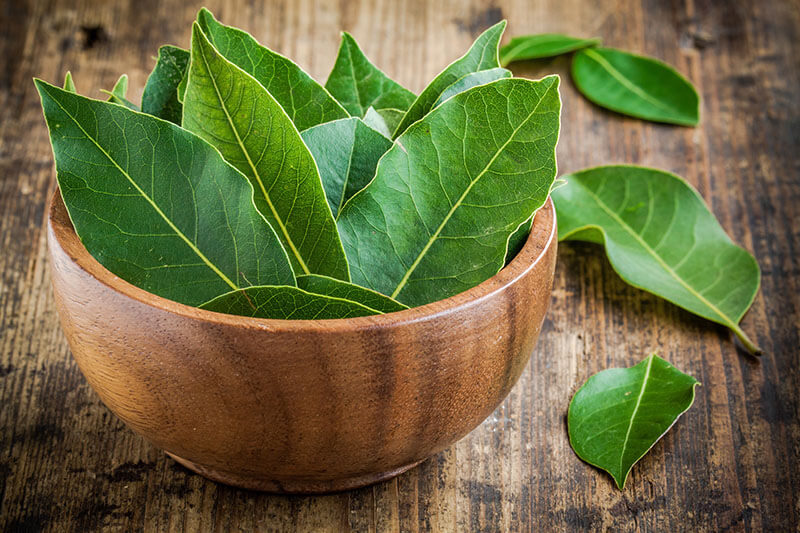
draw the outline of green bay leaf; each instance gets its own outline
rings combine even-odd
[[[569,406],[568,421],[570,444],[577,455],[586,462],[607,471],[614,479],[618,488],[623,489],[630,470],[671,427],[680,415],[690,408],[694,400],[696,386],[700,383],[692,377],[679,371],[667,362],[653,353],[639,364],[629,368],[615,368],[604,370],[590,377],[574,396]]]
[[[504,79],[468,90],[449,99],[407,130],[379,162],[374,180],[348,201],[339,214],[338,224],[349,262],[353,282],[390,296],[407,305],[415,306],[445,298],[470,288],[496,274],[504,263],[509,236],[545,202],[556,172],[555,147],[558,138],[560,105],[557,75],[538,80]]]
[[[106,268],[123,279],[149,292],[189,305],[198,305],[220,294],[253,284],[295,285],[295,279],[288,259],[273,230],[255,208],[252,187],[242,175],[223,160],[219,153],[200,138],[168,122],[115,104],[89,99],[35,79],[41,98],[55,156],[59,188],[76,231],[89,252]]]
[[[364,117],[369,107],[379,110],[384,109],[396,109],[404,111],[414,102],[416,96],[389,77],[372,63],[363,53],[353,37],[344,31],[336,61],[327,81],[325,87],[352,116]]]
[[[206,37],[196,22],[193,28],[190,68],[183,108],[183,127],[197,134],[218,149],[225,159],[249,178],[255,190],[255,203],[259,210],[275,229],[288,254],[297,274],[314,273],[349,280],[346,258],[339,238],[335,221],[328,205],[315,161],[286,112],[258,81],[219,54]]]
[[[574,57],[571,70],[573,79],[577,87],[586,98],[600,106],[624,114],[651,121],[693,126],[699,123],[699,97],[692,84],[669,65],[655,59],[609,48],[590,48],[579,51]]]
[[[476,86],[492,82],[500,79],[512,77],[512,73],[506,69],[498,67],[493,69],[484,70],[467,74],[452,84],[446,89],[442,93],[432,107],[436,107],[449,98],[459,93]]]
[[[301,135],[317,164],[328,203],[335,218],[346,201],[370,182],[375,174],[377,163],[386,151],[392,146],[392,142],[380,133],[369,127],[359,118],[354,117],[347,119],[341,119],[315,126],[304,131]]]
[[[729,327],[752,353],[760,353],[759,349],[737,325],[752,303],[758,289],[760,277],[758,264],[751,254],[733,243],[695,190],[680,177],[664,171],[633,166],[619,165],[588,169],[566,176],[567,184],[552,192],[558,216],[560,240],[578,240],[603,243],[612,266],[623,279],[634,286],[657,295],[695,314]]]
[[[190,56],[189,51],[170,45],[166,45],[159,48],[157,62],[146,83],[142,98],[142,111],[179,125],[181,124],[182,105],[178,98],[178,87],[187,72]]]
[[[116,104],[122,105],[130,109],[138,111],[139,107],[135,104],[127,100],[128,81],[128,77],[126,74],[122,74],[117,81],[111,91],[100,90],[108,95],[109,95],[108,101]]]
[[[512,38],[509,43],[500,48],[500,64],[505,66],[514,61],[548,58],[568,53],[588,47],[599,46],[601,42],[600,38],[583,39],[555,33],[548,33],[519,36]]]
[[[77,93],[77,91],[70,71],[67,71],[64,82],[63,87],[66,90],[73,93]]]
[[[412,124],[420,119],[431,110],[441,94],[452,84],[464,76],[474,72],[500,67],[498,55],[499,43],[506,25],[506,21],[501,21],[483,32],[475,41],[465,55],[452,63],[439,74],[434,79],[417,98],[409,108],[393,133],[394,138],[398,137]]]
[[[390,128],[388,123],[382,114],[370,106],[367,110],[362,120],[368,126],[381,134],[388,139],[391,139],[392,130]],[[393,112],[397,110],[389,110]],[[402,112],[400,112],[400,116],[402,116]],[[386,109],[381,111],[387,111]]]
[[[204,309],[219,312],[268,319],[312,320],[350,318],[380,314],[407,308],[384,296],[349,283],[322,276],[298,276],[299,287],[283,286],[254,286],[224,294],[200,306]]]
[[[341,118],[346,118],[350,115],[326,90],[296,64],[289,59],[261,45],[248,33],[233,27],[223,25],[214,18],[210,11],[204,8],[198,14],[197,21],[206,36],[223,57],[255,78],[284,109],[297,128],[301,131],[318,124]]]

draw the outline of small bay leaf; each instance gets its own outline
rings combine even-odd
[[[493,69],[484,70],[467,74],[452,84],[446,89],[442,93],[432,107],[436,107],[449,98],[459,93],[476,86],[485,84],[500,79],[512,77],[512,73],[506,69],[498,67]]]
[[[700,383],[692,377],[679,371],[657,355],[653,354],[631,368],[615,368],[604,370],[589,378],[574,396],[569,406],[568,423],[570,444],[575,452],[582,460],[611,474],[618,488],[622,490],[631,469],[672,426],[681,414],[688,410],[694,401],[695,387]]]
[[[346,118],[350,115],[327,91],[297,65],[289,59],[261,45],[248,33],[239,29],[224,25],[217,21],[208,9],[202,8],[198,14],[197,21],[204,33],[221,55],[257,80],[283,108],[294,123],[298,130],[302,131],[312,126],[341,118]]]
[[[170,45],[160,46],[156,65],[147,80],[142,97],[142,111],[179,125],[181,124],[182,105],[178,98],[178,86],[186,75],[190,56],[189,51]]]
[[[305,130],[301,135],[317,164],[328,202],[335,218],[346,201],[370,182],[374,176],[378,161],[393,143],[380,133],[369,127],[359,118],[353,117],[324,123]]]
[[[415,101],[416,95],[390,78],[372,63],[363,53],[353,37],[348,32],[343,32],[341,43],[336,61],[327,81],[325,87],[352,116],[364,117],[369,107],[376,109],[397,109],[405,111]]]
[[[307,291],[318,294],[350,300],[375,310],[381,313],[388,313],[408,309],[408,307],[382,294],[360,286],[325,276],[315,275],[297,276],[297,283],[298,287]]]
[[[496,274],[504,263],[509,236],[545,202],[555,175],[555,146],[558,138],[560,104],[557,75],[537,81],[522,79],[503,79],[465,91],[447,100],[406,131],[380,161],[373,181],[350,199],[340,211],[338,223],[354,282],[392,297],[404,304],[415,306],[445,298],[470,288]]]
[[[252,188],[246,179],[223,159],[218,152],[200,138],[168,122],[115,104],[89,99],[35,79],[51,137],[60,191],[78,236],[91,254],[106,268],[123,279],[149,292],[189,305],[198,305],[228,291],[255,284],[295,285],[295,279],[287,256],[273,230],[255,208]]]
[[[193,27],[190,68],[183,108],[183,127],[201,137],[217,148],[225,159],[249,178],[255,190],[255,203],[259,210],[275,229],[288,254],[297,274],[314,273],[349,280],[346,258],[339,238],[335,221],[328,205],[315,161],[287,114],[269,92],[251,76],[219,54],[206,37],[196,22]]]
[[[363,121],[366,125],[382,134],[385,138],[391,139],[391,135],[392,131],[389,126],[386,120],[378,111],[371,107],[369,107],[363,117]]]
[[[114,103],[125,106],[130,109],[138,111],[139,107],[135,104],[127,100],[128,78],[127,74],[122,74],[117,81],[111,91],[101,91],[109,95],[108,101]]]
[[[573,79],[577,87],[586,98],[600,106],[624,114],[651,121],[693,126],[699,123],[699,97],[693,85],[669,65],[649,57],[640,56],[609,48],[588,48],[578,52],[574,57],[571,70]]]
[[[500,49],[500,64],[505,66],[514,61],[548,58],[568,53],[588,47],[599,46],[601,42],[600,38],[583,39],[555,33],[546,33],[521,36],[514,37]]]
[[[627,283],[657,295],[695,314],[724,325],[733,330],[750,352],[760,354],[760,350],[737,325],[752,303],[759,286],[760,274],[758,264],[751,254],[733,243],[695,190],[681,178],[666,171],[623,165],[588,169],[563,177],[569,182],[552,193],[557,212],[560,240],[580,240],[604,244],[611,266]]]
[[[77,91],[70,71],[66,72],[63,88],[68,91],[73,93],[77,93]]]
[[[506,21],[501,21],[483,32],[475,41],[466,54],[446,67],[423,91],[408,109],[393,134],[394,138],[398,137],[412,124],[420,119],[432,109],[442,93],[451,85],[466,75],[475,72],[500,67],[498,55],[499,43],[506,25]]]

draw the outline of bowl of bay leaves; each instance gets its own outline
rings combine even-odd
[[[513,78],[496,63],[503,22],[485,31],[465,55],[450,65],[417,96],[372,66],[347,33],[329,81],[323,87],[290,61],[200,10],[189,50],[164,46],[138,105],[127,100],[125,76],[102,101],[79,95],[69,74],[63,88],[35,79],[53,145],[58,185],[49,210],[48,245],[56,307],[75,360],[101,400],[128,426],[187,467],[217,481],[257,490],[310,493],[350,489],[394,476],[452,444],[473,429],[501,403],[523,371],[537,340],[550,296],[556,257],[556,220],[549,194],[555,181],[560,105],[557,76],[535,81]],[[288,72],[289,84],[270,75],[276,71]]]

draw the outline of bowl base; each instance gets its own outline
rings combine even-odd
[[[326,481],[300,481],[288,480],[281,481],[237,475],[200,465],[169,452],[164,452],[176,461],[187,468],[213,481],[245,489],[282,494],[317,494],[344,491],[359,488],[390,479],[422,463],[425,459],[408,464],[395,469],[378,473]]]

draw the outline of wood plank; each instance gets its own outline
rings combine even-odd
[[[470,435],[420,466],[392,480],[348,493],[309,497],[265,495],[217,485],[185,470],[125,427],[98,401],[72,360],[61,333],[50,292],[43,227],[46,202],[54,181],[49,143],[31,76],[58,82],[70,68],[80,91],[96,97],[124,71],[131,77],[131,98],[137,101],[160,43],[188,44],[190,25],[198,6],[172,0],[127,2],[32,0],[0,4],[0,240],[0,531],[524,531],[607,528],[624,531],[796,530],[800,523],[800,272],[800,156],[800,4],[791,0],[748,2],[621,0],[599,3],[580,0],[470,2],[277,0],[269,2],[210,2],[208,6],[225,22],[246,28],[267,45],[292,57],[323,82],[336,54],[340,29],[354,33],[369,57],[415,92],[467,47],[476,34],[500,18],[509,18],[509,34],[556,32],[602,37],[608,45],[656,56],[676,66],[696,84],[703,98],[701,127],[692,129],[645,123],[604,111],[583,100],[569,80],[569,59],[563,58],[513,66],[516,75],[537,77],[554,71],[562,76],[563,128],[558,153],[562,173],[612,161],[656,166],[681,174],[697,187],[732,238],[754,252],[763,270],[762,289],[742,325],[766,351],[758,361],[736,349],[727,331],[620,282],[598,246],[577,243],[561,246],[551,308],[538,346],[522,378],[502,406]],[[608,367],[630,365],[654,350],[702,382],[695,405],[633,471],[624,492],[615,489],[609,477],[579,461],[569,447],[564,416],[572,394],[591,374]]]

